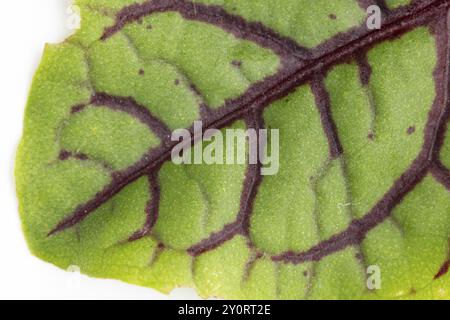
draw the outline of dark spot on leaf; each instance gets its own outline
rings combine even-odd
[[[148,24],[146,28],[146,29],[151,30],[153,29],[153,26],[150,24]]]
[[[407,134],[409,135],[413,135],[411,134],[415,133],[416,129],[414,126],[409,127],[407,130]]]
[[[369,133],[367,136],[368,139],[370,140],[374,140],[374,134],[373,133]]]
[[[71,154],[70,152],[66,150],[62,150],[59,155],[59,160],[63,160],[62,161],[66,160],[70,158]]]
[[[144,74],[145,76],[145,70],[144,69],[140,69],[139,71],[139,75],[143,76]]]
[[[237,60],[233,60],[232,63],[233,66],[240,68],[242,66],[242,62]]]
[[[178,79],[177,78],[174,82],[177,87],[180,83],[180,80]]]
[[[337,16],[336,15],[332,13],[332,14],[329,15],[329,18],[332,20],[336,20],[337,18]]]

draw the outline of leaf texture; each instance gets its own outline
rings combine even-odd
[[[82,28],[62,44],[47,46],[31,90],[25,118],[24,136],[18,152],[16,174],[21,216],[29,246],[35,255],[60,267],[79,266],[83,273],[96,277],[117,279],[167,292],[178,286],[194,286],[202,296],[232,299],[444,299],[450,297],[450,141],[446,132],[449,118],[450,0],[404,1],[303,0],[257,1],[227,0],[153,0],[78,0],[82,15]],[[273,176],[261,176],[261,165],[174,165],[170,160],[172,130],[179,128],[192,129],[194,121],[202,119],[205,129],[280,129],[280,172]],[[374,3],[382,9],[383,22],[381,30],[368,30],[366,8]],[[382,273],[382,289],[369,291],[367,267],[377,265]]]

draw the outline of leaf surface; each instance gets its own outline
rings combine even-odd
[[[16,174],[21,216],[29,246],[35,255],[60,267],[79,266],[83,273],[96,277],[117,279],[167,292],[178,286],[194,286],[202,296],[232,299],[404,299],[442,299],[450,297],[450,170],[450,140],[446,131],[450,113],[449,94],[450,24],[448,0],[397,1],[304,0],[256,1],[228,0],[153,0],[77,0],[82,16],[82,28],[62,44],[47,46],[32,87],[26,112],[24,136],[18,152]],[[203,120],[204,129],[280,129],[280,172],[275,176],[261,176],[261,165],[174,165],[169,156],[176,143],[169,140],[173,129],[192,129],[196,120]],[[380,30],[368,30],[366,8],[374,3],[381,7],[384,21]],[[368,266],[378,266],[383,274],[381,290],[368,290]]]

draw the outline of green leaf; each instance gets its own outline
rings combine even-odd
[[[82,28],[62,44],[47,46],[32,87],[26,112],[24,135],[17,157],[16,176],[23,229],[33,254],[64,269],[76,264],[88,276],[117,279],[167,292],[178,286],[195,287],[202,296],[232,299],[450,299],[450,139],[446,129],[450,116],[449,85],[450,33],[449,0],[394,1],[306,0],[255,1],[233,0],[165,0],[153,1],[119,0],[77,0],[82,16]],[[274,176],[261,176],[261,165],[176,165],[169,160],[175,144],[169,139],[173,129],[191,128],[196,120],[202,120],[206,129],[272,128],[280,131],[280,172]],[[382,9],[382,29],[368,30],[366,8],[375,3]],[[381,272],[381,289],[369,290],[370,266],[377,266]]]

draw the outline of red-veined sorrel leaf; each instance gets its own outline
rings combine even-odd
[[[75,264],[87,275],[119,279],[168,292],[176,286],[193,286],[205,297],[287,299],[450,298],[449,254],[450,220],[450,139],[446,139],[449,116],[450,0],[405,1],[401,0],[282,0],[278,1],[210,0],[153,0],[77,0],[82,16],[82,28],[62,44],[47,46],[32,87],[26,113],[24,136],[18,155],[16,174],[23,226],[31,249],[35,255],[64,269]],[[173,129],[191,129],[196,120],[202,120],[205,129],[270,128],[280,131],[280,172],[274,176],[261,176],[261,165],[175,165],[169,158],[176,143],[170,140]],[[382,14],[382,29],[369,30],[366,23],[368,6],[378,4]],[[380,268],[382,284],[378,290],[369,290],[370,266]]]

